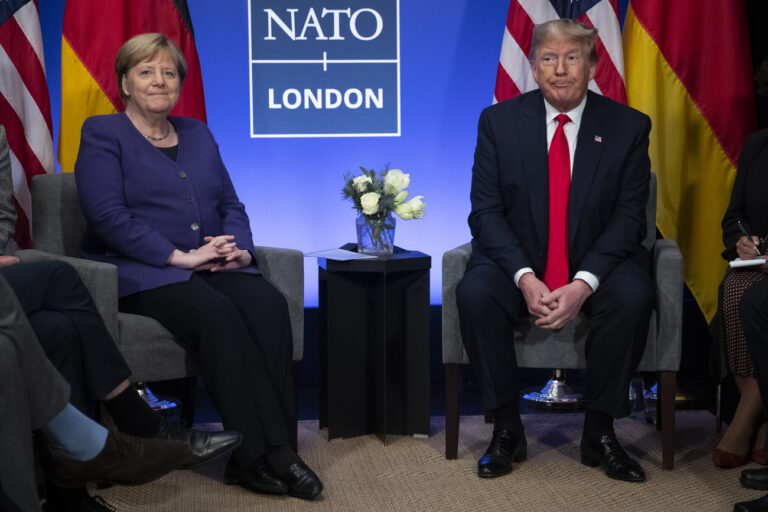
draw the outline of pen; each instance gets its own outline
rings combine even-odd
[[[750,242],[752,242],[755,247],[758,256],[762,255],[761,254],[760,250],[758,245],[753,243],[752,240],[752,236],[746,226],[746,222],[745,224],[741,219],[737,220],[737,224],[740,230],[743,234],[743,235],[747,237]]]

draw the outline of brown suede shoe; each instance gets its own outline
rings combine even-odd
[[[55,456],[51,456],[50,469],[50,477],[53,483],[61,487],[76,487],[83,486],[90,481],[126,485],[137,485],[149,482],[177,468],[186,462],[191,455],[188,445],[182,441],[137,438],[117,431],[110,431],[102,451],[93,459],[86,461],[78,461]]]

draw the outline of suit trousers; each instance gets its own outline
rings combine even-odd
[[[0,505],[4,500],[19,510],[28,511],[41,510],[35,478],[32,436],[32,431],[49,423],[67,404],[70,393],[69,385],[48,360],[40,346],[14,294],[5,281],[0,276],[0,418],[0,491]]]
[[[627,389],[644,351],[655,296],[649,274],[648,252],[644,252],[623,262],[601,281],[597,291],[586,299],[581,311],[587,315],[590,327],[585,347],[586,369],[586,408],[608,414],[616,419],[629,414]],[[529,316],[523,295],[511,279],[496,265],[484,257],[476,265],[471,262],[456,291],[461,333],[473,370],[480,380],[485,408],[495,409],[517,402],[520,390],[517,380],[517,361],[514,345],[514,325]]]
[[[8,282],[15,293],[47,356],[72,387],[71,403],[80,410],[94,419],[98,419],[98,403],[121,382],[130,376],[130,369],[106,328],[87,289],[72,266],[56,260],[15,265],[0,269],[0,273]]]
[[[287,302],[280,292],[260,275],[231,272],[200,272],[193,274],[189,281],[171,284],[129,295],[120,299],[120,311],[154,317],[173,334],[181,345],[197,354],[203,380],[226,429],[238,431],[243,435],[243,444],[232,454],[232,463],[247,470],[272,446],[291,445],[291,435],[297,420],[294,400],[292,366],[292,334]]]
[[[768,279],[763,279],[752,284],[743,295],[739,307],[739,311],[748,349],[755,371],[755,375],[762,400],[764,411],[768,411]],[[765,444],[768,448],[768,439]]]

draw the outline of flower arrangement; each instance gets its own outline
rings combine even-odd
[[[422,200],[424,196],[417,196],[407,201],[409,193],[406,189],[410,183],[410,175],[404,173],[399,169],[386,169],[378,173],[374,170],[361,167],[362,174],[353,178],[349,172],[345,174],[342,196],[351,201],[360,214],[357,221],[358,231],[358,252],[382,256],[393,254],[395,220],[392,216],[393,212],[404,220],[423,218],[425,204]]]

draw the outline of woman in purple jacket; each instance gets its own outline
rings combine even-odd
[[[285,494],[312,500],[322,492],[322,483],[297,455],[290,436],[296,421],[291,366],[292,336],[287,304],[280,292],[264,279],[255,266],[249,218],[237,196],[213,138],[205,124],[195,119],[168,116],[176,103],[186,72],[186,63],[180,50],[162,34],[142,34],[127,41],[118,52],[115,65],[124,111],[118,114],[92,117],[84,122],[75,173],[80,199],[88,226],[83,242],[83,254],[88,258],[117,265],[120,311],[154,317],[169,330],[184,347],[197,353],[203,379],[226,428],[243,433],[243,443],[233,454],[226,471],[225,480],[258,492]]]

